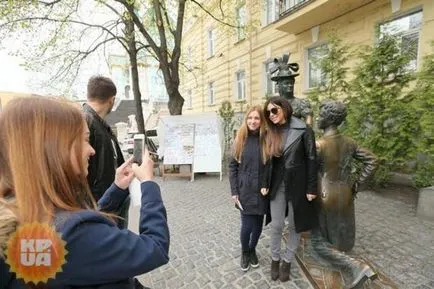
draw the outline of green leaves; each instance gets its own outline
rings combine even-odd
[[[409,84],[414,78],[414,74],[407,69],[411,56],[400,48],[398,40],[394,36],[383,34],[385,35],[377,35],[377,42],[372,48],[364,47],[359,54],[361,61],[360,65],[354,70],[355,77],[351,83],[350,94],[348,98],[349,113],[347,119],[346,132],[356,139],[363,146],[369,148],[380,158],[380,168],[375,177],[374,184],[383,184],[387,181],[391,171],[406,171],[410,160],[414,158],[418,148],[419,137],[418,133],[422,130],[420,123],[420,116],[416,111],[411,98],[415,93],[409,92]],[[420,97],[425,99],[425,95]]]
[[[348,84],[346,80],[348,69],[346,64],[351,54],[348,45],[344,45],[341,40],[335,32],[332,32],[328,37],[328,45],[323,47],[326,53],[325,57],[313,59],[315,67],[316,66],[321,70],[323,77],[326,81],[313,89],[307,94],[311,100],[315,110],[317,110],[321,102],[326,99],[342,99],[347,96]],[[322,50],[320,55],[323,55]]]

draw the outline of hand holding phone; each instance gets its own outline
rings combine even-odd
[[[137,163],[133,163],[132,168],[135,175],[137,179],[141,182],[148,181],[153,179],[154,175],[153,176],[154,163],[150,157],[149,158],[149,153],[147,149],[145,149],[142,155],[141,161],[142,160],[141,164],[139,166]]]

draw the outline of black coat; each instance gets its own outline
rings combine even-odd
[[[118,167],[124,163],[124,158],[116,137],[107,123],[97,115],[97,114],[89,105],[84,104],[83,109],[85,113],[90,133],[90,138],[89,142],[95,151],[95,155],[89,158],[88,177],[88,181],[90,189],[96,201],[98,201],[104,193],[111,185],[114,181],[115,177],[115,172]]]
[[[273,200],[280,185],[279,179],[275,174],[283,171],[283,178],[285,182],[285,187],[286,199],[292,201],[296,231],[299,232],[307,231],[317,226],[317,206],[316,201],[308,202],[306,195],[308,193],[317,195],[317,162],[315,140],[312,128],[297,118],[293,117],[290,119],[289,130],[285,142],[282,156],[283,160],[279,162],[280,168],[273,167],[275,160],[273,157],[267,164],[264,175],[264,182],[263,186],[270,188],[269,196]],[[273,177],[272,171],[275,172]]]
[[[232,195],[239,195],[239,199],[244,211],[241,212],[248,215],[262,215],[266,213],[268,206],[268,197],[264,197],[260,192],[260,185],[263,177],[264,165],[261,156],[261,150],[259,138],[259,135],[255,134],[249,134],[246,141],[242,154],[240,163],[232,157],[232,159],[229,165],[229,177]]]

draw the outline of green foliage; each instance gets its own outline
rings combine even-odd
[[[347,61],[351,55],[349,46],[342,43],[342,41],[334,31],[328,35],[328,44],[325,51],[326,55],[318,59],[313,59],[313,63],[320,69],[326,81],[310,91],[308,95],[312,103],[314,111],[317,111],[320,103],[326,99],[343,99],[347,96],[348,88],[348,84],[346,80],[348,69],[346,66]]]
[[[235,112],[230,101],[222,101],[221,106],[218,111],[219,115],[221,118],[223,123],[224,137],[225,147],[225,151],[229,150],[230,148],[231,143],[233,135],[233,131],[235,123],[234,118]]]
[[[419,119],[419,130],[416,136],[414,160],[416,158],[416,166],[413,178],[415,184],[419,187],[425,187],[434,185],[434,53],[432,53],[424,58],[423,66],[417,77],[417,82],[415,87],[410,94],[413,102],[413,108]],[[434,41],[432,45],[434,51]]]
[[[415,132],[419,130],[419,123],[420,117],[413,108],[409,97],[405,94],[405,90],[413,78],[413,74],[406,70],[410,59],[407,52],[401,50],[398,40],[390,35],[378,35],[378,40],[374,47],[362,47],[359,55],[362,61],[355,70],[355,77],[352,82],[348,102],[348,116],[345,128],[346,132],[359,142],[362,146],[370,149],[379,157],[380,165],[375,177],[374,183],[378,185],[384,184],[388,179],[391,171],[400,170],[406,167],[408,161],[414,154]]]

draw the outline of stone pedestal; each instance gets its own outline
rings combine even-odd
[[[429,187],[420,189],[417,210],[417,216],[420,218],[428,220],[434,221],[434,186]]]
[[[310,234],[303,233],[302,236],[301,242],[296,254],[296,258],[300,266],[315,289],[344,289],[348,277],[343,270],[332,266],[325,260],[318,256],[311,245]],[[364,284],[355,288],[360,289],[397,289],[398,287],[385,275],[377,270],[367,261],[367,260],[351,254],[351,257],[362,260],[373,268],[377,275],[374,280],[367,279]]]

